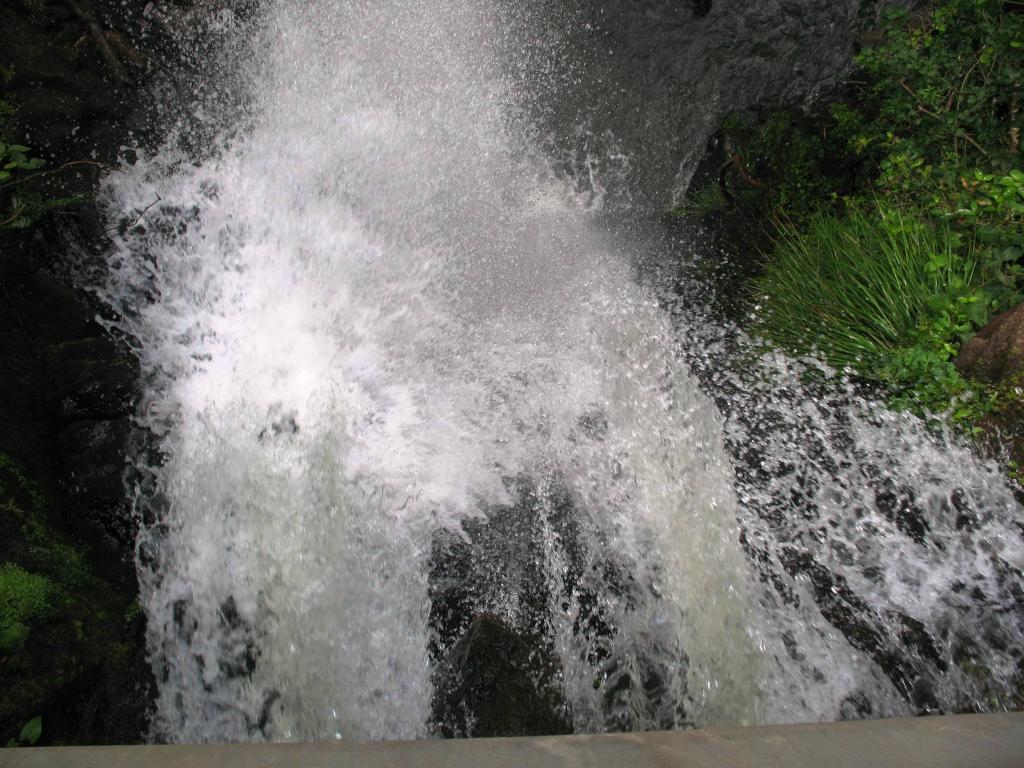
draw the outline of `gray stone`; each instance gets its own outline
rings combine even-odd
[[[107,419],[125,415],[133,411],[137,393],[138,363],[133,357],[125,353],[108,337],[97,337],[70,341],[52,347],[47,354],[45,386],[45,402],[49,411],[63,421],[90,419]]]
[[[851,68],[857,37],[872,26],[882,8],[909,2],[846,0],[822,3],[811,0],[715,0],[711,3],[674,0],[570,0],[544,9],[551,19],[550,28],[533,33],[538,40],[533,56],[550,58],[552,76],[545,82],[533,83],[535,113],[555,137],[576,137],[575,144],[565,140],[553,150],[579,172],[587,155],[597,159],[605,173],[622,175],[631,203],[643,202],[662,209],[683,193],[711,135],[727,114],[757,105],[803,108],[840,84]],[[628,157],[628,163],[602,160],[616,150]],[[587,187],[587,174],[580,174],[581,185]],[[582,135],[575,128],[581,124],[588,128]]]

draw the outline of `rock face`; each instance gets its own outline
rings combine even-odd
[[[0,593],[5,603],[31,605],[32,611],[0,612],[0,744],[5,744],[30,720],[42,716],[42,744],[137,743],[145,738],[152,680],[145,652],[145,619],[137,607],[133,515],[126,483],[128,444],[137,391],[138,367],[125,345],[109,337],[97,318],[101,308],[82,288],[93,280],[107,242],[104,224],[91,202],[78,202],[40,219],[25,229],[0,229],[0,466]],[[14,0],[0,9],[0,140],[31,145],[31,156],[44,159],[52,173],[15,189],[49,199],[78,196],[87,201],[104,166],[116,162],[121,145],[138,143],[149,121],[138,88],[159,49],[158,33],[142,29],[145,2],[96,0]],[[0,210],[10,210],[12,191],[0,189]],[[33,602],[21,598],[27,584],[33,588]],[[117,52],[114,67],[104,46]]]
[[[552,735],[573,733],[567,707],[552,679],[553,662],[542,650],[513,631],[498,616],[483,614],[474,619],[466,633],[453,649],[446,664],[442,668],[434,702],[433,718],[444,737],[502,737]]]
[[[556,137],[576,137],[554,149],[580,175],[597,157],[603,173],[625,176],[632,204],[644,201],[663,209],[686,187],[712,133],[727,114],[761,104],[777,107],[802,107],[839,84],[850,69],[858,36],[873,24],[884,7],[911,3],[899,0],[835,0],[826,4],[809,0],[719,0],[692,2],[681,0],[570,0],[550,14],[556,29],[549,29],[538,45],[548,51],[555,75],[541,86],[536,106]]]
[[[989,322],[979,333],[964,344],[955,361],[957,368],[965,377],[978,379],[992,383],[1003,381],[1024,371],[1024,305],[1020,305],[1012,310],[1002,313]]]
[[[7,743],[29,719],[43,717],[42,743],[132,743],[144,738],[151,680],[144,648],[144,619],[134,605],[137,593],[132,555],[133,521],[125,483],[127,438],[136,385],[127,373],[134,365],[126,350],[105,336],[88,301],[50,273],[60,240],[44,224],[33,231],[0,233],[0,283],[5,287],[0,308],[0,356],[6,373],[0,380],[0,563],[8,578],[0,580],[4,600],[17,592],[11,574],[23,574],[39,587],[40,597],[33,612],[17,619],[17,632],[0,645],[0,741]]]

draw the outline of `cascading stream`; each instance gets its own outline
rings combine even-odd
[[[129,223],[112,251],[105,296],[142,359],[146,391],[138,421],[152,436],[158,459],[139,456],[140,570],[152,658],[160,684],[155,736],[177,741],[419,738],[432,733],[438,584],[448,579],[438,547],[477,546],[468,611],[494,613],[514,628],[542,634],[558,661],[557,680],[576,731],[815,719],[912,711],[908,687],[930,685],[929,707],[982,707],[1013,690],[1020,636],[1019,509],[995,468],[826,382],[820,395],[806,388],[799,363],[755,354],[752,342],[706,319],[693,303],[674,313],[659,298],[664,281],[637,280],[636,263],[672,253],[662,244],[610,232],[595,195],[560,179],[541,151],[516,78],[506,76],[519,31],[536,22],[523,6],[498,0],[282,0],[270,3],[223,77],[249,94],[229,122],[205,110],[193,120],[223,137],[196,162],[176,142],[106,181],[107,209]],[[882,491],[890,488],[897,507],[909,487],[930,526],[917,550],[883,509]],[[952,640],[996,621],[1003,642],[976,636],[970,663],[997,681],[981,691]],[[480,538],[475,532],[511,514],[523,541]],[[977,584],[953,587],[960,567],[977,572]],[[960,527],[959,508],[970,509],[976,524]]]

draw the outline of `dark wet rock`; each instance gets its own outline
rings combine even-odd
[[[824,617],[843,634],[851,646],[867,654],[886,674],[899,692],[921,712],[937,709],[934,691],[934,679],[944,674],[948,668],[934,639],[922,623],[899,612],[874,608],[856,594],[843,577],[814,560],[813,556],[793,546],[786,546],[781,553],[782,565],[792,577],[802,576],[809,579],[815,602]],[[856,707],[848,711],[844,704],[843,717],[852,716],[858,711]]]
[[[128,442],[133,429],[129,418],[75,421],[60,432],[57,439],[62,465],[62,480],[70,517],[76,524],[92,526],[111,539],[115,547],[129,553],[136,533],[130,503],[124,480],[126,470]]]
[[[448,737],[499,737],[567,734],[573,732],[568,708],[555,682],[557,663],[549,651],[530,642],[493,614],[483,614],[474,619],[461,639],[456,643],[438,674],[433,710],[433,718],[441,735]]]
[[[46,355],[45,401],[49,411],[62,421],[112,418],[132,413],[137,397],[139,371],[137,362],[112,340],[104,336],[64,342],[53,346]]]
[[[963,345],[955,361],[958,370],[966,377],[996,383],[1024,372],[1024,303],[1012,310],[1002,313],[994,318],[980,331]]]
[[[149,0],[13,0],[0,8],[0,96],[14,111],[4,117],[4,140],[27,144],[51,172],[17,189],[47,198],[77,198],[22,231],[0,230],[0,404],[0,566],[45,586],[45,607],[28,616],[0,658],[0,743],[5,743],[29,718],[43,716],[43,743],[130,743],[144,740],[152,694],[152,677],[145,655],[145,620],[137,604],[133,522],[125,483],[127,443],[139,439],[128,418],[137,400],[138,366],[121,341],[109,338],[97,317],[110,315],[82,287],[99,283],[109,242],[106,223],[91,200],[98,178],[130,147],[151,145],[165,124],[153,121],[154,104],[141,90],[148,74],[180,65],[180,52],[159,25],[146,18]],[[103,51],[105,41],[118,61]]]
[[[587,164],[610,155],[628,156],[628,163],[600,161],[600,171],[614,175],[616,184],[626,181],[632,203],[647,201],[662,210],[685,188],[713,133],[728,114],[760,105],[803,109],[839,86],[852,66],[852,57],[859,38],[888,6],[911,4],[900,0],[844,0],[828,3],[799,0],[684,2],[677,0],[571,0],[559,4],[552,23],[558,27],[537,34],[538,55],[565,62],[551,67],[557,75],[533,88],[542,117],[553,126],[552,135],[567,138],[554,150],[585,188],[588,179]]]
[[[101,332],[88,299],[55,275],[60,257],[65,253],[61,237],[46,228],[0,235],[0,355],[4,371],[0,382],[0,567],[15,567],[46,585],[44,608],[25,622],[22,641],[0,654],[0,742],[6,743],[29,718],[43,716],[43,743],[132,743],[144,739],[153,690],[144,644],[144,619],[135,604],[137,592],[130,540],[128,506],[122,478],[127,421],[95,420],[68,424],[61,419],[80,413],[91,396],[93,410],[112,411],[108,396],[99,391],[85,350],[92,346],[102,348],[105,361],[112,362],[109,345],[95,342]],[[53,408],[53,387],[61,387],[79,403],[73,408]],[[66,347],[77,352],[60,357],[58,379],[51,351]]]
[[[515,503],[486,511],[486,517],[463,521],[463,536],[442,529],[435,534],[430,565],[430,655],[438,671],[436,689],[443,692],[435,703],[433,726],[442,734],[482,735],[475,730],[469,734],[458,704],[460,697],[475,700],[479,694],[459,674],[462,657],[469,655],[477,666],[490,664],[482,653],[466,651],[466,644],[478,649],[473,627],[485,617],[496,617],[510,636],[493,642],[496,646],[529,649],[530,661],[507,667],[490,683],[524,690],[522,680],[529,678],[549,711],[560,669],[554,641],[553,616],[571,617],[571,632],[580,657],[593,670],[595,687],[601,699],[605,727],[609,730],[631,730],[639,720],[672,729],[687,721],[686,713],[678,709],[668,692],[667,682],[690,662],[681,648],[673,647],[633,656],[618,636],[615,618],[642,607],[645,596],[628,566],[618,560],[611,546],[588,523],[586,511],[574,502],[560,476],[521,476],[507,481]],[[549,570],[552,557],[561,564],[558,588],[552,589]],[[482,638],[491,638],[499,632],[485,624]]]
[[[154,701],[156,685],[145,651],[146,617],[132,605],[123,620],[123,629],[118,642],[112,646],[114,655],[96,668],[94,672],[79,681],[80,690],[79,695],[85,706],[74,704],[74,697],[63,712],[52,716],[51,721],[62,715],[67,719],[68,729],[75,728],[74,741],[87,744],[135,744],[146,734]]]
[[[63,341],[59,343],[94,337],[100,334],[102,330],[95,320],[95,313],[86,301],[76,291],[54,276],[42,270],[37,270],[30,275],[23,288],[24,294],[36,308],[38,317],[34,318],[36,331],[39,336]]]
[[[0,429],[0,565],[8,578],[4,587],[6,598],[11,590],[10,573],[20,571],[42,588],[42,601],[32,613],[19,618],[23,625],[18,638],[6,637],[0,655],[0,740],[7,742],[29,718],[43,717],[43,744],[76,743],[129,743],[141,740],[152,701],[152,682],[144,650],[145,619],[135,603],[136,589],[133,572],[117,559],[98,561],[93,550],[64,521],[61,499],[40,442],[30,434],[19,435]]]

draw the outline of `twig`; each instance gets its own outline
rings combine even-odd
[[[731,157],[731,161],[741,179],[754,188],[761,189],[765,187],[765,183],[752,175],[747,168],[742,158],[739,154],[734,153]]]
[[[112,47],[117,49],[120,53],[132,63],[139,67],[149,67],[153,65],[153,61],[147,56],[131,47],[120,34],[114,31],[109,31],[105,33],[105,38],[111,43]]]
[[[17,209],[11,217],[1,222],[0,223],[0,228],[6,227],[9,224],[17,220],[26,208],[28,204],[22,203]]]
[[[74,13],[86,27],[93,39],[100,53],[110,68],[116,80],[123,84],[131,84],[132,80],[113,50],[102,28],[95,18],[86,12],[76,0],[67,0],[68,5]]]
[[[50,176],[64,171],[69,168],[82,165],[92,166],[106,170],[120,172],[124,172],[119,169],[101,162],[84,160],[79,160],[66,163],[55,169],[44,171],[40,171],[7,183],[0,186],[0,190],[22,184],[35,178]]]
[[[897,83],[918,102],[918,111],[922,112],[936,119],[941,119],[940,116],[929,110],[924,104],[920,98],[910,86],[906,84],[904,80],[900,79]]]
[[[123,223],[109,228],[105,231],[110,232],[118,230],[124,232],[136,226],[150,209],[163,200],[158,193],[156,199],[140,212],[137,218],[129,225],[123,225]]]
[[[971,135],[965,133],[961,133],[956,135],[966,140],[979,150],[983,155],[988,156],[989,152],[976,141]]]

